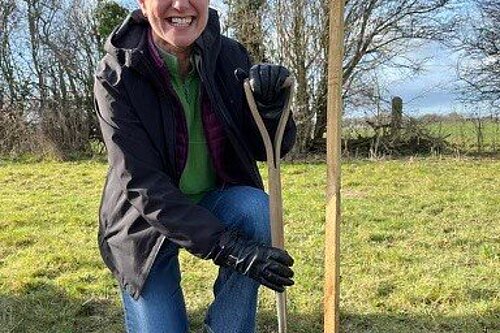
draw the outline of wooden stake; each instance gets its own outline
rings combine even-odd
[[[340,231],[341,213],[340,209],[341,151],[341,131],[343,70],[342,65],[344,50],[344,14],[345,0],[330,0],[329,33],[328,107],[327,114],[327,194],[326,217],[325,256],[324,333],[339,333],[340,327],[340,312],[339,308],[340,284]]]

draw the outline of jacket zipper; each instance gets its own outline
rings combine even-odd
[[[148,57],[144,57],[144,62],[148,68],[148,69],[159,82],[159,86],[163,88],[161,92],[165,97],[173,97],[174,101],[175,102],[171,104],[177,104],[177,106],[181,106],[181,110],[173,108],[172,112],[174,113],[172,119],[171,119],[173,127],[173,156],[174,158],[172,167],[174,172],[175,179],[176,185],[179,186],[180,180],[182,174],[182,170],[177,167],[177,158],[178,160],[177,151],[177,130],[176,132],[177,124],[176,112],[180,112],[179,118],[182,119],[187,134],[187,124],[184,113],[179,111],[183,111],[182,103],[172,87],[166,79],[165,77],[158,77],[157,72],[152,66],[147,58]]]

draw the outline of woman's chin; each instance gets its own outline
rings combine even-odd
[[[165,38],[164,41],[169,45],[176,49],[186,49],[192,46],[196,39],[188,37],[177,36],[174,38]]]
[[[190,44],[186,43],[181,43],[173,41],[169,41],[164,39],[160,39],[156,41],[156,44],[163,49],[163,50],[173,54],[179,54],[187,52],[189,52],[191,48],[190,49]]]
[[[191,47],[194,42],[194,40],[190,40],[186,41],[184,40],[180,40],[182,41],[175,41],[171,44],[176,48],[181,49],[187,49]]]

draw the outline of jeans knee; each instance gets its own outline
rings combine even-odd
[[[269,197],[265,192],[259,189],[251,188],[246,190],[249,192],[245,199],[241,205],[240,217],[242,221],[242,226],[246,235],[252,239],[267,245],[271,245],[271,233],[269,213]]]

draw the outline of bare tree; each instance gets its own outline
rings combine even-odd
[[[405,55],[414,53],[414,51],[426,43],[432,41],[442,41],[450,31],[455,29],[457,22],[454,12],[455,2],[450,0],[371,0],[367,1],[357,0],[348,0],[346,10],[346,31],[344,69],[344,78],[345,102],[356,104],[360,96],[366,95],[367,90],[373,92],[373,88],[367,87],[366,83],[367,79],[375,69],[386,67],[394,67],[412,73],[419,72],[425,59],[416,60]],[[325,123],[318,123],[316,132],[317,137],[325,131]],[[327,109],[321,108],[316,112],[325,113]]]
[[[326,34],[327,26],[325,22],[328,16],[326,10],[328,3],[317,0],[276,0],[268,2],[265,19],[267,35],[266,44],[272,61],[289,66],[297,82],[297,89],[293,107],[298,129],[297,143],[294,149],[295,154],[304,153],[312,137],[317,114],[312,111],[314,101],[323,97],[316,94],[320,91],[319,85],[327,83],[322,79],[326,77],[326,67],[327,43]]]
[[[100,135],[93,110],[93,76],[96,65],[103,52],[102,44],[105,38],[99,30],[102,11],[110,6],[114,8],[119,6],[106,0],[4,0],[0,9],[0,96],[1,104],[10,103],[10,111],[19,109],[19,115],[4,119],[14,119],[16,124],[23,122],[30,128],[35,129],[39,136],[38,143],[42,143],[58,156],[65,158],[78,154],[89,152],[91,140],[100,139]],[[113,23],[123,18],[126,13],[123,9],[121,17],[117,16]],[[0,132],[0,142],[8,134]],[[3,114],[6,108],[2,105]],[[39,147],[40,151],[47,148]]]
[[[459,70],[460,77],[466,84],[463,90],[464,94],[463,96],[467,101],[478,102],[489,102],[497,112],[500,107],[500,2],[493,0],[477,0],[470,3],[470,10],[467,15],[465,27],[469,27],[469,29],[463,29],[459,36],[460,40],[457,48],[465,54]]]
[[[12,51],[11,35],[16,28],[16,18],[18,9],[14,0],[8,0],[0,8],[0,102],[2,105],[7,104],[12,104],[19,99],[19,94],[20,90],[18,86],[18,81],[16,75],[16,69],[15,62]]]
[[[228,18],[227,24],[232,33],[248,50],[254,63],[264,62],[266,59],[263,46],[263,36],[262,17],[266,2],[266,0],[223,0],[224,4],[227,6]]]
[[[453,15],[445,15],[453,12],[453,0],[348,0],[346,4],[346,25],[344,71],[344,103],[355,103],[360,100],[359,96],[374,90],[366,85],[367,79],[375,69],[391,66],[411,71],[421,70],[422,62],[403,57],[428,41],[442,40],[455,26],[455,19]],[[322,138],[326,128],[326,108],[328,36],[328,1],[307,0],[268,0],[269,12],[266,20],[268,35],[278,41],[268,40],[266,44],[277,49],[269,52],[274,61],[289,65],[297,79],[298,87],[295,105],[295,112],[299,125],[299,141],[295,148],[297,152],[306,152],[314,138]]]

